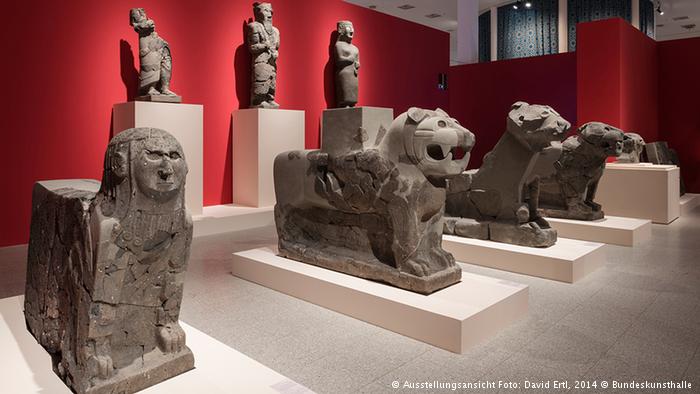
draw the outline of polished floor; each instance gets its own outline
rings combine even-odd
[[[318,393],[395,393],[392,382],[446,382],[501,381],[518,383],[568,380],[572,388],[576,380],[596,381],[599,387],[585,392],[630,392],[626,390],[600,389],[600,382],[688,380],[695,386],[689,392],[700,392],[700,207],[669,225],[653,225],[652,242],[633,248],[605,245],[607,260],[604,266],[576,284],[568,284],[467,265],[466,271],[528,284],[530,288],[530,310],[527,317],[462,355],[454,354],[245,281],[231,275],[230,256],[232,252],[276,243],[274,229],[269,228],[198,238],[193,243],[181,316],[182,320]],[[26,248],[16,247],[0,250],[0,298],[23,293]],[[449,389],[436,390],[407,389],[402,392],[453,392]],[[552,389],[526,392],[557,392]]]

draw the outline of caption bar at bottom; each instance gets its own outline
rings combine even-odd
[[[574,381],[560,380],[538,381],[503,381],[487,380],[470,382],[430,381],[412,381],[408,380],[400,381],[396,380],[391,383],[391,388],[406,390],[446,390],[450,391],[467,390],[526,390],[530,389],[537,390],[547,389],[558,390],[587,390],[610,389],[645,390],[692,390],[693,384],[688,381],[665,381],[655,382],[635,380],[624,381],[610,380],[578,380]]]

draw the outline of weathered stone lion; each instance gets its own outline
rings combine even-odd
[[[599,180],[604,171],[606,159],[610,157],[617,157],[622,153],[623,139],[623,132],[615,127],[599,122],[590,122],[580,127],[576,135],[568,138],[561,144],[550,147],[552,157],[558,157],[553,164],[539,164],[537,174],[541,178],[540,191],[540,207],[545,216],[581,220],[594,220],[604,218],[604,213],[599,205],[593,201],[595,197]]]
[[[32,200],[33,206],[27,270],[25,301],[25,319],[30,331],[52,356],[55,372],[77,393],[116,393],[135,392],[193,368],[193,354],[185,344],[185,334],[178,321],[184,278],[192,235],[192,222],[183,202],[187,167],[182,148],[175,138],[163,130],[146,128],[124,130],[110,141],[105,158],[102,182],[80,180],[46,181],[35,184]]]
[[[431,111],[412,108],[392,121],[388,131],[381,129],[373,146],[330,155],[322,150],[285,152],[276,157],[274,168],[276,198],[275,217],[279,239],[279,252],[282,256],[372,280],[382,281],[405,289],[427,294],[455,283],[461,279],[461,272],[452,255],[441,248],[445,194],[445,178],[460,174],[467,165],[470,151],[474,143],[474,136],[441,110]],[[356,137],[359,142],[367,135],[361,128]],[[324,128],[324,134],[333,132]]]
[[[629,132],[624,134],[622,152],[619,156],[616,161],[620,163],[640,163],[640,158],[644,150],[645,144],[645,140],[638,134]]]
[[[537,178],[531,179],[532,170],[541,152],[554,141],[561,141],[570,127],[569,123],[550,107],[517,102],[512,107],[507,120],[507,129],[492,151],[485,156],[481,167],[449,180],[446,205],[445,233],[460,236],[528,246],[545,247],[553,245],[557,238],[556,232],[538,213],[538,192],[539,182]]]

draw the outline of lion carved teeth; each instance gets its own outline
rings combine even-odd
[[[444,156],[446,157],[450,151],[451,151],[452,147],[448,145],[442,145],[442,144],[440,145],[443,155]]]

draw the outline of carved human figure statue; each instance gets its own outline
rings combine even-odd
[[[149,100],[156,100],[160,96],[166,96],[167,101],[179,102],[179,96],[170,90],[170,84],[172,73],[172,59],[169,44],[156,33],[154,20],[148,18],[143,8],[132,8],[130,11],[130,23],[139,36],[139,51],[140,65],[138,99]]]
[[[188,170],[182,148],[175,138],[163,130],[148,128],[137,128],[124,131],[111,139],[105,156],[103,177],[98,193],[78,187],[53,188],[42,182],[37,183],[34,189],[25,304],[25,316],[29,330],[53,356],[54,370],[77,393],[134,392],[194,368],[193,354],[185,345],[185,333],[178,323],[185,273],[192,236],[192,220],[184,205],[185,178]]]
[[[335,46],[335,79],[336,103],[337,107],[353,107],[357,104],[358,98],[358,73],[360,66],[359,49],[351,43],[354,35],[354,28],[351,21],[338,21],[337,26],[338,37]]]
[[[277,61],[280,44],[280,37],[279,30],[272,25],[273,9],[271,3],[264,3],[255,2],[253,6],[255,20],[247,25],[246,37],[249,50],[252,55],[252,75],[251,98],[251,108],[279,108],[279,104],[275,102]]]

